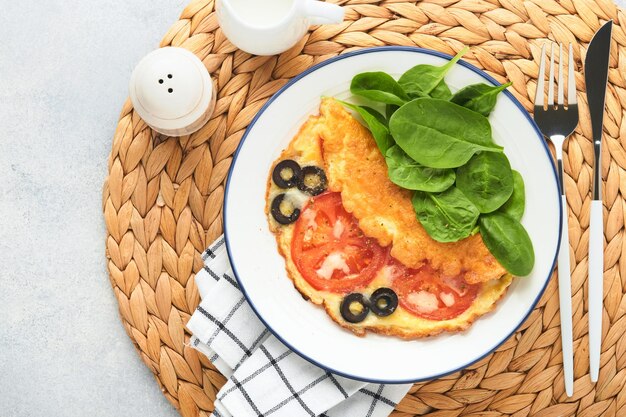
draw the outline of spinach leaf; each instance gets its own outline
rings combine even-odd
[[[369,107],[356,105],[337,100],[343,105],[357,112],[364,120],[373,136],[376,143],[383,155],[385,155],[388,149],[394,145],[395,143],[389,131],[385,117],[377,111]]]
[[[388,168],[388,174],[391,181],[396,184],[406,189],[433,192],[440,192],[444,191],[454,184],[455,178],[455,172],[451,169],[439,169],[424,167],[413,160],[401,149],[397,146],[393,146],[386,152],[386,161]]]
[[[494,256],[507,271],[516,276],[524,276],[529,274],[533,270],[535,259],[533,245],[527,232],[519,221],[508,215],[500,212],[496,212],[490,214],[481,216],[479,222],[481,234],[486,246]]]
[[[494,211],[501,207],[511,196],[513,192],[514,184],[513,174],[508,159],[503,153],[485,152],[481,152],[473,156],[468,163],[457,169],[457,186],[478,209],[483,213],[489,213]]]
[[[502,212],[509,215],[520,222],[525,210],[525,187],[523,179],[520,173],[514,170],[513,171],[513,192],[511,196],[508,200],[498,211]]]
[[[478,209],[467,198],[458,188],[453,186],[441,193],[429,193],[416,191],[412,199],[412,203],[418,219],[432,239],[441,242],[454,242],[468,237],[472,231],[480,214]]]
[[[452,96],[451,101],[462,106],[479,113],[487,117],[495,107],[498,94],[508,87],[512,85],[510,82],[499,86],[492,86],[482,83],[470,85],[460,90]]]
[[[399,106],[395,105],[391,105],[387,104],[385,110],[385,115],[388,121],[395,112],[396,111],[399,109]]]
[[[439,98],[449,99],[441,96],[441,89],[447,88],[447,84],[439,88],[440,83],[443,81],[446,74],[469,49],[468,47],[465,47],[454,57],[448,62],[442,66],[438,66],[423,64],[418,65],[405,72],[400,78],[398,82],[411,98],[415,98],[428,96],[438,87],[440,91],[435,95]]]
[[[451,102],[437,99],[425,98],[419,98],[407,103],[395,112],[389,122],[390,131],[395,141],[409,156],[422,165],[434,168],[455,168],[465,164],[477,151],[503,152],[501,147],[493,143],[491,136],[491,127],[487,118],[479,114]]]
[[[446,80],[442,80],[430,93],[430,97],[445,100],[450,100],[453,96],[448,86],[445,81]]]
[[[374,101],[401,106],[410,100],[410,99],[403,89],[389,74],[382,72],[368,72],[357,74],[352,80],[350,90],[352,94],[364,97]]]

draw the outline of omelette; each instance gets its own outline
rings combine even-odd
[[[411,203],[412,192],[394,185],[387,175],[387,165],[370,132],[333,98],[323,98],[318,115],[309,118],[272,166],[268,181],[266,210],[270,229],[275,235],[279,252],[285,259],[287,273],[297,290],[312,303],[322,306],[335,322],[361,336],[368,331],[411,339],[464,330],[477,318],[491,311],[510,285],[512,278],[487,249],[479,233],[454,243],[441,243],[432,239],[418,221]]]

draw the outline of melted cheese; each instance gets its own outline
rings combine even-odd
[[[297,189],[289,189],[286,193],[286,199],[294,205],[294,207],[300,208],[304,207],[310,198],[311,197]]]
[[[320,268],[316,271],[317,275],[325,279],[330,279],[335,271],[342,271],[345,275],[349,274],[350,270],[345,260],[340,252],[333,252],[326,257],[323,262]]]
[[[455,301],[454,294],[445,292],[440,294],[440,297],[442,301],[445,305],[447,307],[451,307],[453,304],[454,306]]]
[[[334,224],[333,229],[333,236],[337,239],[339,239],[343,233],[345,229],[345,226],[341,220],[342,219],[338,219],[336,223]]]
[[[317,228],[317,224],[315,221],[316,214],[317,214],[315,210],[307,210],[302,213],[302,219],[307,222],[306,223],[306,229],[309,230],[314,230]]]
[[[412,304],[416,307],[418,311],[425,313],[430,313],[438,309],[439,305],[436,295],[426,291],[420,291],[418,292],[412,293],[407,296],[407,301]]]

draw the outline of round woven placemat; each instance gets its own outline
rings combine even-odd
[[[588,335],[586,295],[588,231],[593,152],[586,97],[580,93],[581,121],[568,146],[565,162],[571,246],[575,363],[575,395],[568,399],[564,393],[556,279],[552,279],[541,301],[519,331],[488,357],[464,370],[430,382],[416,384],[393,413],[394,417],[417,415],[446,416],[626,416],[626,264],[624,230],[626,183],[626,124],[622,124],[626,109],[626,81],[617,67],[626,68],[626,15],[609,0],[433,0],[418,2],[358,0],[334,1],[345,6],[347,19],[342,24],[317,27],[290,50],[278,56],[260,57],[243,53],[230,44],[219,29],[212,0],[196,0],[189,5],[161,42],[161,46],[182,46],[198,54],[213,75],[219,90],[216,110],[210,122],[195,135],[171,139],[154,133],[136,114],[128,100],[123,107],[113,142],[103,196],[103,209],[108,232],[106,250],[109,273],[124,325],[146,365],[152,370],[165,395],[183,416],[209,416],[217,392],[225,380],[205,358],[187,345],[189,335],[184,326],[200,299],[192,277],[202,266],[200,254],[222,231],[221,213],[225,178],[234,152],[249,122],[269,97],[294,76],[314,64],[338,54],[358,48],[387,45],[417,46],[454,54],[467,44],[472,48],[463,58],[499,79],[514,81],[513,93],[530,112],[535,90],[540,46],[547,39],[574,44],[577,89],[584,92],[584,78],[580,70],[589,40],[602,23],[612,18],[614,27],[604,132],[603,165],[606,250],[605,254],[603,338],[599,383],[591,384],[588,374]]]

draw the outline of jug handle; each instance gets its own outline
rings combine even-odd
[[[332,24],[343,22],[345,13],[343,8],[341,6],[317,0],[305,0],[305,13],[311,25]]]

